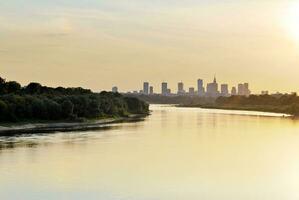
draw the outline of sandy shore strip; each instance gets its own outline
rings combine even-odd
[[[16,124],[18,125],[9,124],[8,126],[4,125],[0,125],[0,136],[8,136],[20,134],[25,134],[44,133],[59,132],[80,131],[93,130],[102,128],[109,124],[119,123],[126,122],[130,122],[139,121],[143,120],[146,115],[130,115],[129,117],[111,118],[96,120],[89,121],[85,122],[63,122],[40,123]]]

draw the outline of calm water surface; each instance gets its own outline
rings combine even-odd
[[[150,106],[153,111],[152,115],[141,122],[119,124],[103,130],[87,132],[61,133],[42,135],[36,135],[28,137],[0,138],[0,200],[15,199],[19,200],[76,199],[124,200],[299,200],[299,121],[263,113],[196,109],[197,108],[178,108],[166,106]]]

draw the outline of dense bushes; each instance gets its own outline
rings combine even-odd
[[[37,83],[31,83],[27,86],[22,88],[17,82],[7,82],[3,79],[0,79],[0,121],[12,121],[14,122],[26,120],[46,120],[85,119],[113,116],[125,116],[131,113],[134,114],[142,114],[148,112],[148,104],[135,98],[125,97],[117,93],[105,92],[97,93],[93,93],[89,90],[81,88],[64,88],[60,87],[56,88],[45,87]]]

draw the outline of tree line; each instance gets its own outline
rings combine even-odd
[[[17,81],[7,81],[0,77],[0,122],[16,122],[30,120],[80,120],[118,116],[127,116],[130,114],[146,114],[149,110],[148,104],[142,101],[132,97],[125,97],[118,93],[107,92],[95,93],[88,89],[84,89],[80,87],[76,88],[69,88],[59,87],[55,88],[44,86],[38,83],[31,83],[23,87]]]
[[[269,111],[274,112],[280,112],[294,115],[298,116],[299,114],[299,98],[296,93],[292,94],[288,94],[276,96],[274,95],[251,95],[247,97],[245,96],[239,96],[221,97],[217,98],[215,102],[215,105],[219,107],[232,108],[247,108],[253,110]]]

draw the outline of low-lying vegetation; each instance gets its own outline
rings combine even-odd
[[[31,83],[28,85],[23,87],[17,82],[13,81],[7,82],[2,78],[0,76],[0,122],[16,122],[42,120],[80,120],[113,117],[125,117],[131,114],[147,114],[149,111],[149,107],[147,103],[132,97],[125,97],[118,93],[105,92],[98,93],[94,93],[90,90],[81,88],[66,88],[60,87],[54,88],[43,86],[38,83]]]
[[[291,114],[289,115],[299,116],[299,97],[295,94],[289,95],[284,95],[279,96],[265,95],[251,95],[247,97],[245,96],[239,96],[221,97],[217,98],[214,103],[206,104],[196,104],[198,105],[193,104],[185,105],[186,106],[192,106],[210,108],[226,109],[243,110],[247,110],[260,111],[280,113]]]

